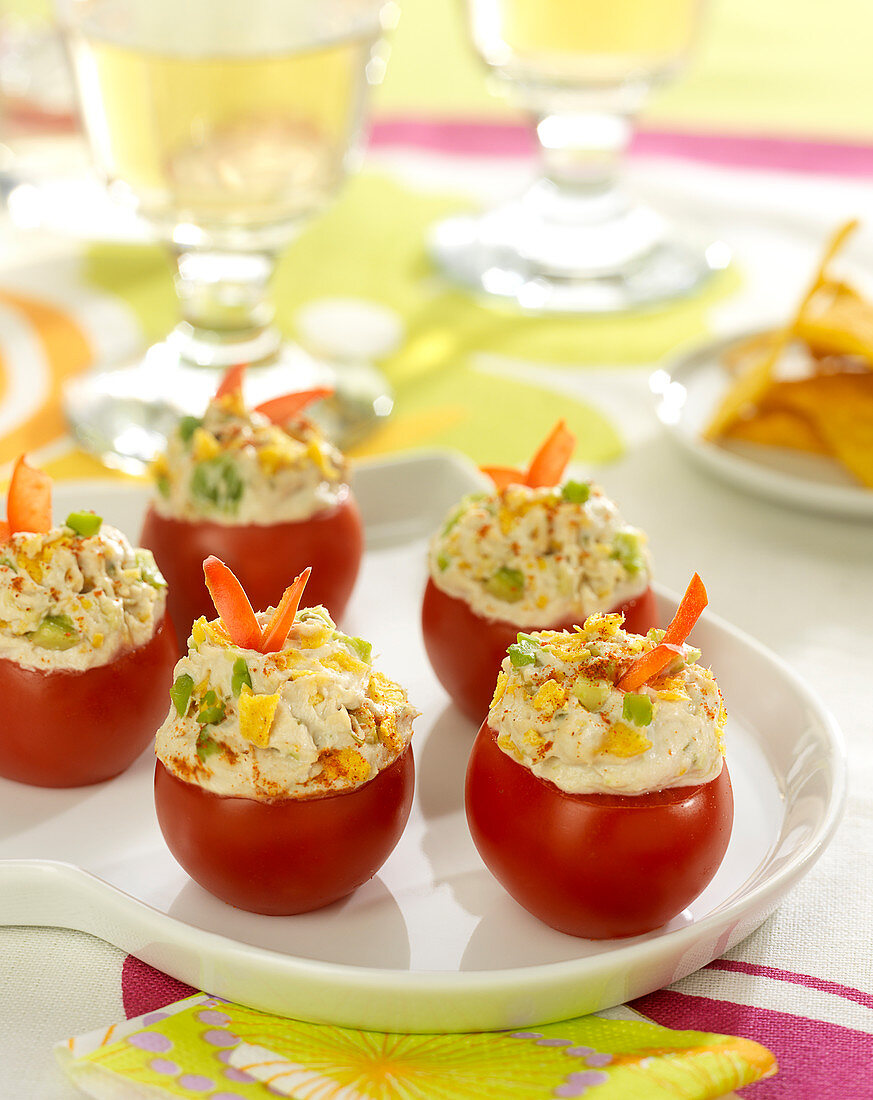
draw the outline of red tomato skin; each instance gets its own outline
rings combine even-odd
[[[217,615],[203,579],[203,560],[213,553],[235,572],[256,611],[277,605],[285,589],[309,565],[314,569],[306,590],[306,606],[323,604],[338,621],[346,607],[358,573],[363,551],[363,527],[356,501],[350,494],[334,508],[317,513],[305,520],[265,525],[226,525],[205,521],[194,522],[164,517],[149,506],[139,544],[151,550],[168,584],[168,608],[183,643],[194,620],[203,615],[212,620]]]
[[[4,713],[0,727],[0,776],[40,787],[78,787],[100,782],[122,773],[148,745],[167,713],[174,666],[178,656],[173,626],[166,614],[151,639],[137,648],[129,650],[107,664],[80,671],[62,670],[49,672],[27,669],[10,660],[0,660],[0,697]]]
[[[177,777],[157,761],[155,776],[155,801],[159,825],[172,854],[185,871],[209,893],[238,908],[267,915],[290,915],[318,909],[347,895],[374,876],[398,843],[411,809],[414,785],[414,760],[409,747],[393,763],[364,785],[347,792],[303,799],[289,798],[268,802],[215,794]]]
[[[515,643],[518,633],[546,629],[571,630],[579,619],[569,619],[553,624],[523,627],[501,620],[490,620],[476,614],[466,601],[446,594],[429,577],[425,591],[422,612],[422,625],[425,647],[434,672],[442,685],[465,716],[478,724],[487,715],[499,670],[509,645]],[[657,623],[656,600],[650,587],[639,596],[618,605],[612,611],[625,614],[624,628],[630,632],[644,634]]]
[[[565,793],[506,755],[497,745],[495,732],[485,723],[481,727],[471,753],[466,777],[466,812],[471,835],[484,863],[510,895],[538,919],[562,932],[579,937],[598,939],[636,936],[662,926],[698,897],[717,871],[727,848],[733,821],[733,797],[727,764],[711,783],[633,796]]]

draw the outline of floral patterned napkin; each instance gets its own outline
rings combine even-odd
[[[673,1031],[647,1022],[606,1019],[596,1015],[515,1032],[432,1035],[386,1034],[300,1022],[266,1014],[199,993],[166,1008],[59,1044],[55,1051],[72,1081],[87,1095],[102,1100],[163,1100],[174,1097],[220,1100],[266,1100],[273,1095],[308,1100],[528,1100],[584,1097],[596,1100],[710,1100],[777,1072],[772,1053],[750,1040],[690,1031]]]

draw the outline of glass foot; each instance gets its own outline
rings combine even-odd
[[[497,299],[510,300],[529,311],[593,314],[627,311],[687,295],[714,273],[725,268],[731,259],[728,247],[719,241],[700,247],[675,238],[671,227],[658,214],[645,207],[633,206],[611,213],[601,222],[545,217],[535,208],[531,196],[478,216],[457,216],[435,225],[430,238],[430,253],[447,278]]]
[[[201,415],[218,384],[224,371],[187,364],[167,341],[151,347],[143,359],[134,364],[82,376],[68,385],[65,391],[65,410],[74,438],[86,450],[100,458],[106,465],[138,474],[164,449],[166,438],[182,415]],[[369,433],[393,411],[393,397],[387,380],[368,362],[347,362],[334,366],[315,360],[295,345],[283,345],[278,357],[268,364],[252,366],[246,374],[245,393],[247,402],[254,405],[284,393],[327,385],[335,387],[333,396],[314,407],[311,414],[337,446],[345,450]]]

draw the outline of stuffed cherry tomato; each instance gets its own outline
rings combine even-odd
[[[572,480],[560,483],[575,441],[561,421],[534,458],[527,472],[498,468],[485,468],[495,482],[495,492],[469,495],[452,511],[430,544],[429,576],[421,612],[425,647],[436,675],[457,706],[477,724],[485,716],[501,660],[518,633],[547,628],[568,629],[594,612],[608,611],[625,614],[627,628],[643,633],[656,623],[655,600],[650,588],[650,562],[642,532],[625,524],[613,502],[595,485]]]
[[[132,548],[123,534],[91,512],[72,512],[62,525],[51,526],[51,481],[19,459],[13,474],[0,554],[0,693],[4,705],[0,728],[0,776],[38,786],[69,787],[91,784],[113,777],[130,765],[149,743],[165,709],[165,700],[177,654],[174,633],[165,611],[165,584],[149,552]]]
[[[286,581],[312,563],[316,568],[309,596],[314,604],[324,604],[335,618],[341,617],[353,589],[362,558],[363,532],[359,511],[349,488],[347,461],[301,413],[307,404],[330,393],[323,389],[288,395],[247,410],[242,399],[243,370],[235,367],[226,377],[202,418],[185,417],[168,443],[168,451],[152,465],[158,492],[147,512],[141,540],[151,550],[168,581],[170,613],[183,639],[194,619],[213,612],[202,574],[202,562],[208,554],[217,554],[234,570],[258,607],[272,606],[280,600]]]
[[[235,576],[214,556],[205,563],[207,583],[221,617],[209,623],[203,617],[194,623],[187,655],[176,666],[169,713],[156,738],[155,798],[158,821],[170,851],[189,875],[210,893],[239,908],[270,915],[298,913],[316,909],[345,896],[374,875],[397,844],[411,809],[415,770],[410,743],[415,712],[402,689],[372,667],[369,643],[341,633],[323,607],[297,610],[308,570],[288,588],[275,611],[255,614]]]
[[[733,815],[731,784],[723,758],[724,706],[712,673],[695,663],[700,654],[684,643],[688,621],[642,637],[624,632],[617,616],[596,615],[575,632],[544,631],[522,636],[505,658],[491,708],[474,744],[467,771],[466,810],[472,837],[487,867],[512,897],[536,917],[564,933],[594,939],[640,935],[662,925],[686,908],[703,890],[719,868],[730,838]]]

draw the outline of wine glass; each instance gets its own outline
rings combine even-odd
[[[180,415],[201,413],[225,367],[248,363],[247,396],[256,402],[289,390],[332,384],[337,392],[323,407],[329,433],[343,443],[391,409],[391,399],[384,378],[365,364],[334,370],[281,340],[268,291],[278,252],[295,237],[306,220],[329,203],[356,159],[367,84],[379,78],[384,63],[379,48],[383,0],[56,0],[71,61],[82,119],[96,165],[114,194],[131,201],[171,252],[182,321],[136,363],[78,378],[66,391],[67,413],[77,439],[112,465],[136,470],[163,448],[165,436]]]
[[[436,226],[431,239],[432,253],[446,274],[458,282],[533,310],[596,313],[625,310],[688,293],[712,272],[727,265],[729,255],[723,243],[704,247],[687,242],[658,213],[630,199],[620,181],[622,158],[633,132],[634,119],[652,87],[674,76],[691,49],[700,16],[701,0],[467,0],[474,47],[513,99],[529,113],[535,126],[541,175],[520,198],[477,215],[452,218]]]

